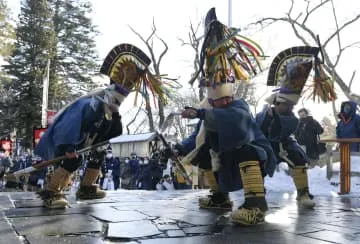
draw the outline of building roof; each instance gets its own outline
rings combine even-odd
[[[155,132],[150,132],[152,133],[133,134],[127,135],[121,135],[117,137],[110,139],[110,143],[112,144],[121,143],[138,142],[145,141],[150,141],[154,139],[157,136]]]

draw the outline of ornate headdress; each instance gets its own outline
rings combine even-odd
[[[132,91],[136,91],[136,97],[139,92],[143,95],[147,96],[151,92],[154,98],[159,98],[165,105],[167,102],[167,97],[169,97],[171,92],[170,88],[179,88],[178,84],[161,81],[159,76],[158,78],[150,72],[149,67],[151,60],[145,53],[138,48],[130,44],[120,44],[113,48],[106,57],[99,72],[110,77],[111,83],[116,85],[118,92],[126,96]]]
[[[217,20],[215,8],[211,8],[208,12],[205,21],[205,37],[200,56],[200,69],[203,78],[199,85],[208,87],[208,97],[214,99],[226,95],[232,95],[231,84],[237,81],[247,81],[254,75],[262,69],[259,57],[263,56],[263,52],[259,46],[249,39],[238,34],[239,29],[228,27]],[[225,94],[231,92],[231,94]]]
[[[318,56],[320,49],[319,47],[303,46],[298,46],[296,47],[289,48],[279,53],[273,60],[269,70],[267,85],[270,86],[280,86],[280,88],[276,89],[276,94],[274,94],[267,99],[268,103],[272,103],[276,100],[278,102],[286,102],[296,104],[300,98],[304,87],[312,69],[314,68],[314,77],[311,95],[315,101],[316,96],[324,102],[327,102],[336,99],[336,95],[334,91],[334,85],[323,69],[321,62]]]
[[[107,105],[111,104],[119,106],[131,91],[136,91],[135,103],[138,93],[140,93],[145,96],[149,96],[149,89],[152,94],[154,99],[160,99],[164,105],[167,103],[167,98],[171,96],[172,91],[171,88],[177,88],[181,87],[177,83],[168,81],[166,82],[160,81],[160,77],[157,77],[150,72],[148,68],[151,62],[147,55],[138,48],[130,44],[120,44],[113,48],[106,57],[99,72],[110,77],[110,85],[104,89],[100,88],[96,89],[89,93],[73,101],[60,110],[56,115],[54,119],[57,119],[67,108],[81,99],[88,97],[95,97]],[[110,119],[112,113],[109,106],[105,106],[106,119]],[[155,108],[157,103],[154,100]]]

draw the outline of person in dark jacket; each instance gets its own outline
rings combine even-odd
[[[295,138],[299,144],[305,146],[307,156],[312,160],[318,160],[320,154],[324,153],[324,151],[320,151],[319,142],[318,144],[319,135],[325,131],[324,130],[318,121],[316,121],[313,117],[309,115],[309,110],[303,108],[298,111],[299,118],[300,118],[299,122],[298,127],[295,133]]]
[[[338,138],[360,138],[360,115],[356,113],[357,104],[355,102],[351,101],[346,101],[348,102],[343,102],[341,105],[341,110],[338,116],[340,120],[337,125],[336,130],[337,139]],[[353,152],[359,152],[360,150],[360,143],[352,143],[351,146],[350,150]]]
[[[131,177],[129,185],[130,189],[133,189],[137,188],[137,184],[139,176],[140,170],[140,164],[139,159],[134,151],[132,154],[131,152],[131,158],[128,164],[129,169]]]
[[[158,182],[162,179],[163,175],[163,171],[166,167],[166,165],[163,165],[160,160],[160,153],[157,151],[153,153],[149,161],[150,167],[150,172],[152,180],[151,188],[152,190],[156,190],[156,186]]]
[[[112,174],[114,183],[114,189],[116,190],[119,188],[120,184],[120,174],[121,172],[120,163],[119,159],[115,158],[112,152],[112,150],[108,150],[107,153],[105,161],[109,162],[110,166],[112,170]]]
[[[152,181],[151,166],[150,161],[148,157],[145,157],[143,161],[143,164],[139,167],[141,167],[139,178],[139,189],[148,190],[152,190]]]

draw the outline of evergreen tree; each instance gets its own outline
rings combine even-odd
[[[14,27],[11,22],[10,13],[9,9],[5,0],[0,0],[0,63],[4,63],[10,56],[13,49],[13,44],[15,36]],[[7,105],[11,99],[7,91],[8,83],[8,78],[5,72],[0,68],[0,115],[2,119],[0,121],[0,127],[1,135],[7,134],[9,131],[9,126],[7,126],[6,119],[10,113],[9,109]]]
[[[0,55],[3,59],[7,60],[5,59],[11,54],[13,45],[14,33],[14,28],[10,21],[11,21],[10,16],[10,12],[7,6],[7,2],[4,0],[0,0]]]
[[[64,102],[67,102],[75,97],[86,93],[95,87],[92,81],[91,76],[98,72],[99,67],[97,66],[98,56],[96,50],[95,37],[98,33],[91,19],[92,7],[88,0],[48,0],[54,10],[53,20],[56,37],[56,53],[51,62],[50,82],[49,100],[49,104],[58,109],[62,107]]]
[[[32,147],[32,137],[33,127],[41,125],[42,86],[44,73],[48,58],[54,57],[54,34],[52,22],[52,12],[50,7],[46,0],[23,0],[21,3],[21,12],[19,16],[19,22],[16,31],[16,39],[14,51],[9,60],[9,64],[4,66],[12,79],[10,86],[8,90],[11,94],[12,100],[9,106],[12,116],[8,118],[11,126],[17,128],[17,135],[24,138],[24,147]]]

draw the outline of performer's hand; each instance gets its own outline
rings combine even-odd
[[[183,118],[194,119],[198,117],[198,113],[197,109],[196,109],[192,107],[185,107],[185,110],[182,111],[181,114]]]
[[[65,154],[66,158],[71,159],[78,158],[78,154],[75,152],[65,152]]]

